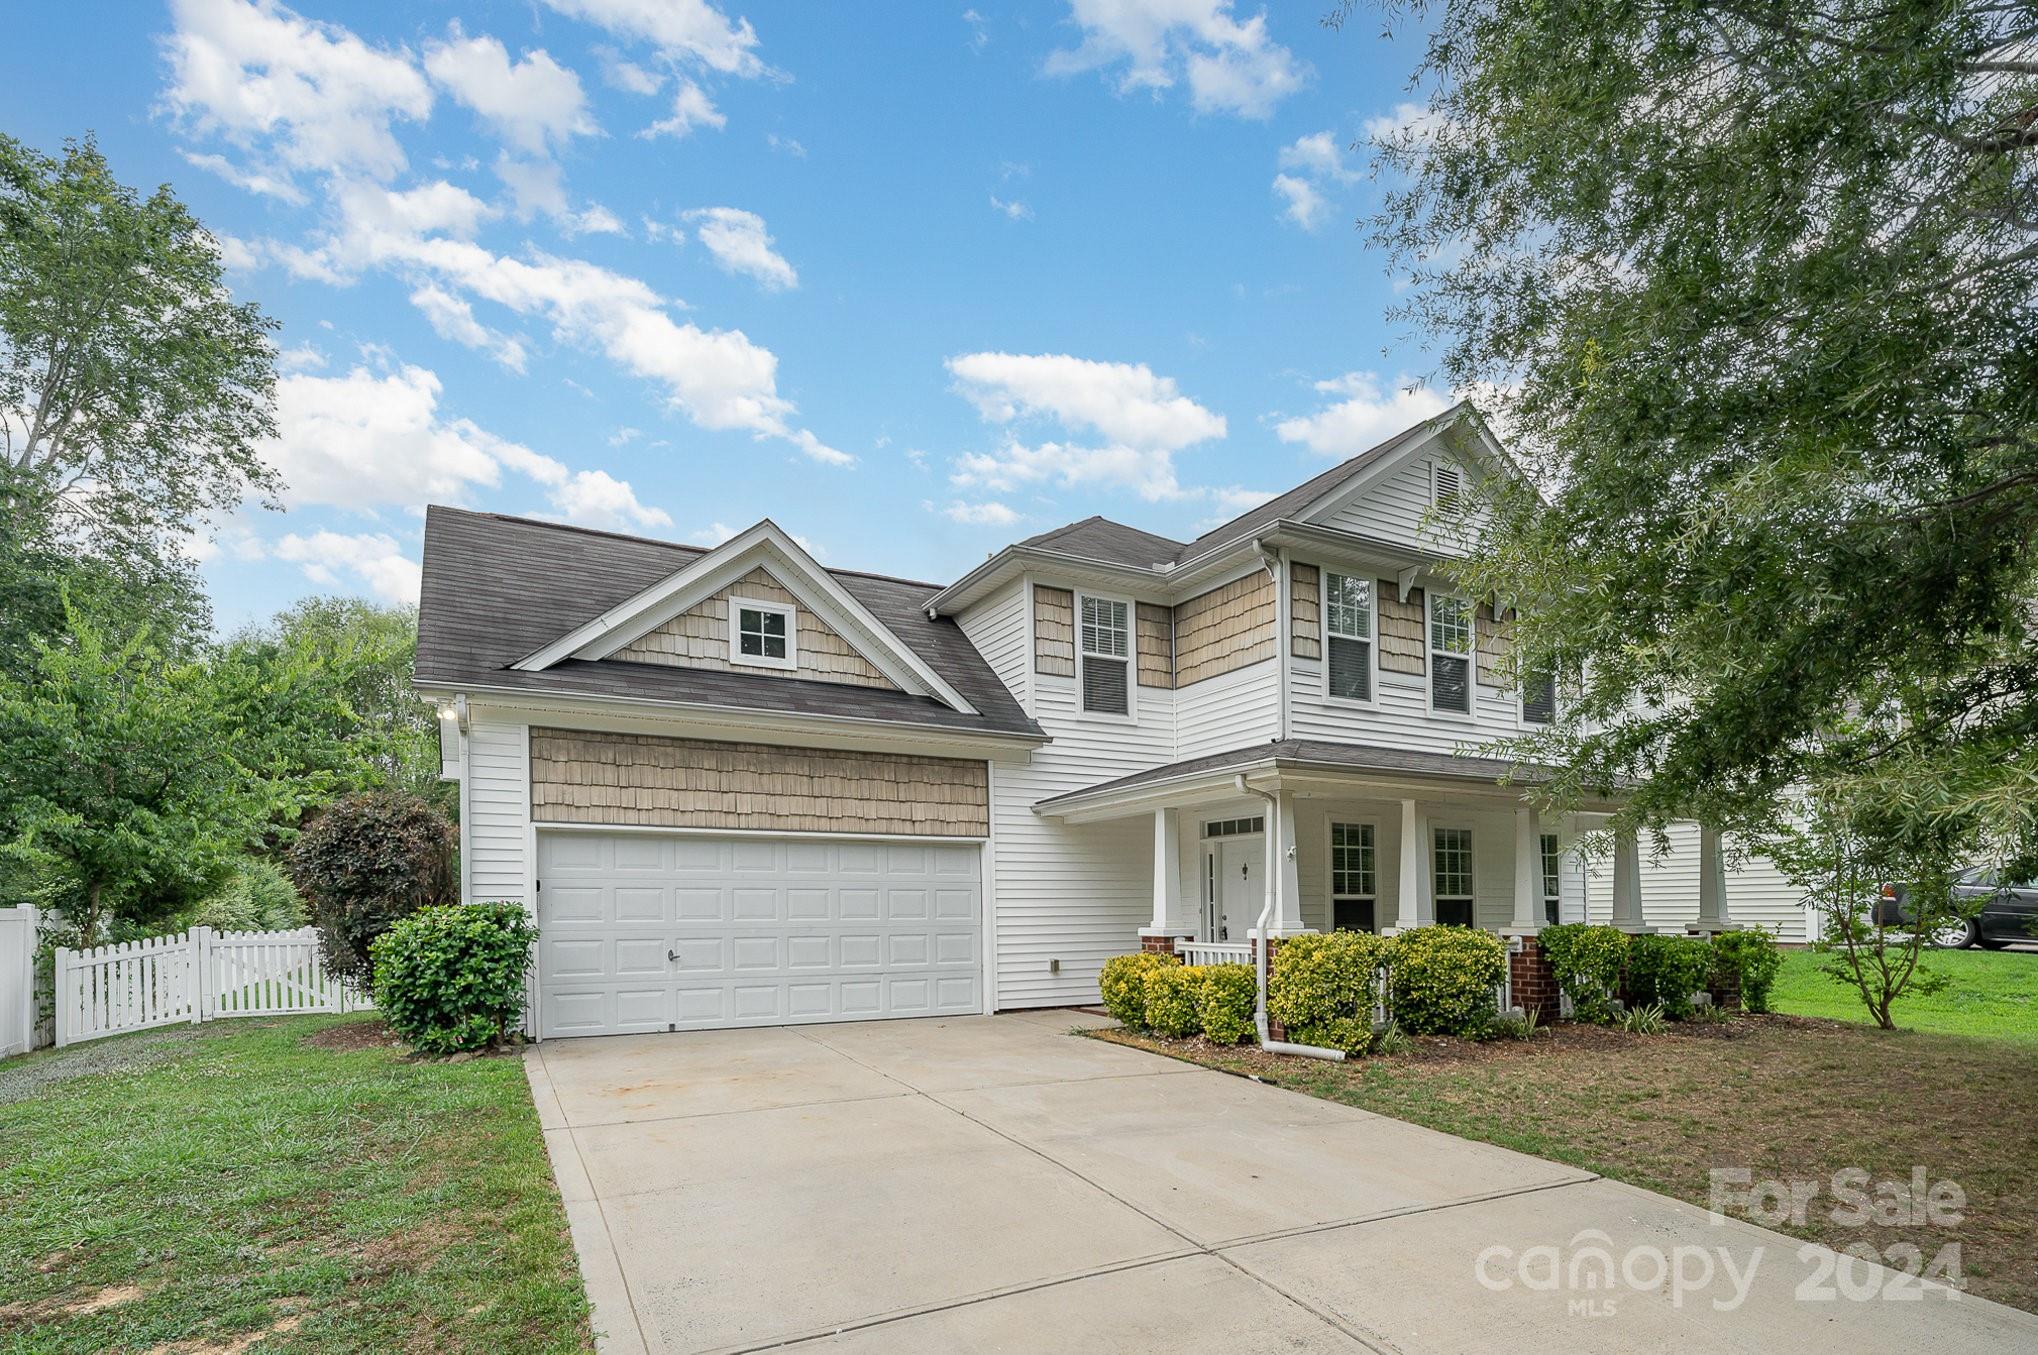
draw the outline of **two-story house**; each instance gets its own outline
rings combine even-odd
[[[1479,751],[1553,716],[1553,686],[1509,676],[1506,615],[1454,591],[1440,569],[1460,547],[1441,537],[1432,505],[1456,501],[1506,460],[1462,408],[1420,424],[1186,544],[1096,517],[1011,544],[947,587],[823,567],[769,520],[710,550],[449,508],[428,513],[416,685],[440,703],[446,774],[461,782],[462,897],[524,900],[540,927],[532,1029],[549,1036],[979,1012],[1095,1001],[1102,961],[1140,946],[1243,959],[1252,937],[1340,927],[1386,930],[1452,922],[1524,936],[1557,919],[1716,929],[1733,918],[1801,928],[1792,895],[1763,863],[1740,866],[1713,832],[1684,825],[1664,857],[1624,838],[1598,863],[1570,850],[1599,804],[1547,821],[1522,799],[1537,774]]]

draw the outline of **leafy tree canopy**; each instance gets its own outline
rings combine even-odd
[[[1879,0],[1418,0],[1386,6],[1423,23],[1428,115],[1384,139],[1383,164],[1395,186],[1375,228],[1416,281],[1405,317],[1441,341],[1442,376],[1458,389],[1497,384],[1506,441],[1543,494],[1503,483],[1470,588],[1516,602],[1521,665],[1578,677],[1560,723],[1519,750],[1567,769],[1552,798],[1633,776],[1635,822],[1692,816],[1764,830],[1787,787],[1807,787],[1827,805],[1872,807],[1879,834],[1929,859],[2038,849],[2038,647],[2032,643],[2038,480],[2038,17],[2029,5],[1957,0],[1892,5]]]

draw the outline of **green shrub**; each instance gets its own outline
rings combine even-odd
[[[1620,1028],[1628,1033],[1646,1035],[1663,1034],[1668,1020],[1665,1010],[1661,1005],[1652,1003],[1628,1008],[1619,1020]]]
[[[303,898],[277,864],[265,858],[250,858],[237,865],[235,872],[221,889],[198,906],[190,918],[190,925],[211,927],[219,931],[261,931],[292,930],[305,926],[309,917]]]
[[[439,906],[425,909],[395,923],[372,943],[375,1002],[392,1031],[419,1053],[442,1054],[483,1048],[503,1040],[521,1018],[531,949],[538,935],[520,903]]]
[[[1153,1032],[1171,1038],[1180,1038],[1196,1034],[1200,1028],[1197,1006],[1197,996],[1205,967],[1174,964],[1152,968],[1145,975],[1146,1023]]]
[[[1713,964],[1713,949],[1706,941],[1697,938],[1642,933],[1629,941],[1626,971],[1626,994],[1630,1006],[1657,1006],[1668,1019],[1681,1020],[1691,1014],[1693,993],[1704,988]]]
[[[1373,1035],[1371,1052],[1384,1057],[1394,1057],[1406,1054],[1410,1047],[1409,1037],[1391,1020]]]
[[[1236,1044],[1254,1035],[1257,1000],[1257,983],[1254,967],[1244,964],[1217,964],[1201,967],[1201,981],[1196,990],[1196,1005],[1198,1021],[1203,1034],[1219,1044]]]
[[[1409,1033],[1475,1036],[1491,1024],[1496,1014],[1494,988],[1504,980],[1507,960],[1505,947],[1497,937],[1485,932],[1457,926],[1424,926],[1396,935],[1388,949],[1391,1005],[1396,1022]]]
[[[1742,1008],[1752,1012],[1770,1011],[1769,996],[1783,959],[1770,932],[1760,927],[1718,933],[1712,940],[1714,981],[1737,978]]]
[[[1283,1026],[1290,1042],[1363,1053],[1371,1042],[1377,973],[1387,958],[1388,942],[1370,933],[1345,930],[1285,938],[1274,951],[1267,1006],[1271,1016]]]
[[[455,896],[453,873],[455,834],[444,816],[422,799],[402,792],[380,791],[351,795],[333,803],[308,825],[290,850],[290,878],[310,904],[329,972],[372,989],[371,944],[395,923],[422,908],[452,901]]]
[[[1536,939],[1551,963],[1552,971],[1562,991],[1571,998],[1576,1019],[1604,1025],[1612,1020],[1611,995],[1619,985],[1628,949],[1628,936],[1614,927],[1579,923],[1544,927]]]
[[[1175,956],[1146,952],[1135,952],[1114,957],[1105,962],[1099,977],[1099,985],[1103,1003],[1109,1013],[1130,1030],[1147,1029],[1145,977],[1156,968],[1179,965]]]

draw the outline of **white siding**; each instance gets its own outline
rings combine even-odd
[[[1277,663],[1267,660],[1172,692],[1175,702],[1176,742],[1170,760],[1182,760],[1265,742],[1277,737],[1279,695],[1275,681]]]
[[[1668,830],[1669,852],[1655,856],[1653,842],[1645,836],[1642,841],[1641,891],[1644,921],[1650,927],[1681,930],[1696,919],[1698,912],[1698,866],[1697,825],[1679,822]],[[1760,925],[1775,931],[1782,941],[1804,941],[1802,894],[1767,858],[1752,852],[1740,852],[1730,846],[1727,879],[1727,907],[1730,921],[1738,925]],[[1585,892],[1589,921],[1604,922],[1611,917],[1611,861],[1603,856],[1589,862],[1585,874]]]
[[[470,721],[467,749],[465,856],[462,866],[462,896],[464,902],[530,901],[528,855],[530,836],[528,734],[525,724],[493,721],[476,714]]]
[[[957,624],[1023,708],[1028,704],[1027,684],[1031,670],[1031,641],[1025,582],[1021,579],[957,617]]]
[[[1522,730],[1512,693],[1475,683],[1474,718],[1432,715],[1425,676],[1380,671],[1375,702],[1371,707],[1329,702],[1323,695],[1324,668],[1320,660],[1291,660],[1290,717],[1292,738],[1350,742],[1449,753],[1464,745],[1482,744],[1516,736]]]
[[[1317,519],[1316,525],[1425,549],[1456,549],[1423,520],[1431,503],[1430,476],[1435,453],[1412,457],[1384,478],[1368,484],[1355,498]],[[1474,493],[1479,473],[1472,467],[1451,457],[1461,470],[1466,494]]]

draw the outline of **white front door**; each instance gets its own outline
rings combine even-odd
[[[1213,920],[1217,929],[1214,940],[1244,943],[1264,904],[1263,886],[1264,844],[1261,836],[1241,836],[1223,839],[1212,847],[1214,870]]]

